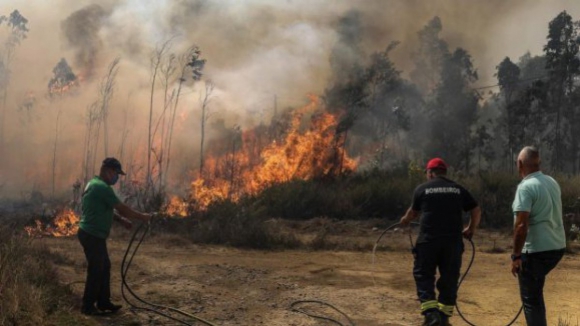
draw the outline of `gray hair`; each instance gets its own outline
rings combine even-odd
[[[540,161],[540,156],[539,151],[536,147],[532,146],[525,146],[521,151],[519,157],[519,158],[525,166],[539,167]]]

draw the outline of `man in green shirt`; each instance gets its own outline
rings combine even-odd
[[[106,244],[106,240],[109,235],[113,220],[116,220],[128,229],[132,227],[132,222],[126,218],[138,219],[144,221],[149,221],[152,216],[135,211],[120,201],[111,186],[117,182],[120,175],[125,175],[119,161],[114,158],[106,158],[102,163],[100,174],[89,181],[86,186],[82,198],[82,214],[79,226],[78,237],[83,249],[88,264],[87,273],[81,311],[84,315],[97,315],[103,312],[116,312],[123,306],[113,304],[110,300],[110,271],[111,265]]]
[[[543,295],[543,289],[546,276],[558,263],[562,259],[566,244],[562,213],[561,191],[557,182],[540,171],[540,159],[539,152],[535,147],[527,146],[522,149],[517,160],[518,171],[523,180],[518,186],[513,204],[513,209],[515,221],[512,260],[512,274],[518,277],[525,317],[528,326],[547,326],[546,312]]]

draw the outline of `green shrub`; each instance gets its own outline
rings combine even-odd
[[[255,207],[259,207],[264,217],[277,217],[293,219],[308,219],[324,216],[339,219],[364,219],[376,217],[398,217],[403,213],[410,203],[412,191],[415,186],[407,175],[398,175],[375,170],[329,180],[296,180],[281,184],[274,184],[248,200]]]
[[[259,193],[245,198],[237,203],[226,201],[213,203],[206,213],[199,212],[195,214],[205,216],[200,223],[205,224],[209,223],[219,228],[247,225],[249,219],[257,219],[280,218],[302,220],[323,217],[341,220],[380,218],[396,220],[402,216],[411,203],[413,190],[420,184],[426,181],[423,172],[417,166],[410,164],[407,171],[398,169],[392,171],[370,170],[334,178],[324,178],[312,180],[295,180],[279,184],[273,184]],[[451,174],[449,178],[461,184],[472,193],[482,208],[482,227],[499,229],[510,228],[513,224],[513,215],[511,207],[517,185],[522,180],[515,174],[496,172],[484,172],[470,175],[464,175],[459,173]],[[576,201],[579,195],[580,177],[555,176],[561,185],[564,209],[565,213],[575,209],[580,210],[580,206]],[[220,221],[210,221],[217,217]]]
[[[482,209],[482,217],[481,226],[489,228],[504,228],[513,225],[513,214],[511,208],[516,188],[520,181],[516,175],[494,172],[492,173],[480,173],[477,175],[466,177],[458,177],[456,181],[461,184],[472,193]]]
[[[280,228],[274,223],[270,223],[263,217],[255,213],[243,204],[237,204],[230,201],[224,201],[213,203],[203,215],[193,220],[195,224],[189,230],[191,236],[194,242],[200,243],[217,244],[224,244],[242,248],[266,249],[285,248],[291,248],[299,246],[299,241],[292,235],[281,232]]]

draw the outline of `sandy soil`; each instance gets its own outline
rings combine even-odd
[[[336,325],[291,311],[289,307],[295,300],[320,300],[330,303],[343,311],[359,326],[420,325],[422,320],[418,312],[414,283],[411,272],[412,258],[408,250],[378,251],[373,266],[371,251],[253,251],[214,246],[200,246],[178,241],[163,241],[152,239],[144,242],[136,257],[129,273],[129,283],[142,298],[155,303],[171,306],[192,313],[217,325],[262,325],[277,326]],[[476,258],[473,269],[460,290],[459,308],[473,324],[489,326],[504,325],[515,315],[520,305],[517,282],[509,271],[508,253],[489,253],[492,241],[504,245],[509,243],[509,237],[485,234],[476,238]],[[580,304],[580,255],[568,255],[550,275],[545,288],[550,325],[558,325],[558,318],[570,318],[576,326]],[[74,238],[40,239],[53,250],[64,254],[68,258],[57,265],[65,283],[78,282],[71,285],[78,296],[82,295],[85,264],[81,246]],[[124,308],[120,314],[98,318],[103,325],[177,325],[165,318],[141,312],[136,313]],[[120,291],[120,264],[127,245],[126,235],[108,240],[113,267],[112,285],[114,301],[122,302]],[[301,305],[309,311],[339,320],[345,325],[349,325],[346,319],[320,305]],[[394,234],[380,243],[397,242],[406,243],[404,236]],[[451,319],[454,326],[468,325],[457,316]],[[369,229],[371,244],[381,232]],[[514,325],[526,325],[521,317]],[[471,251],[467,247],[464,259],[468,259]],[[341,236],[348,242],[348,235]]]

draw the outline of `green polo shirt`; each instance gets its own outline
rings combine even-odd
[[[79,227],[84,231],[99,238],[106,239],[109,235],[113,220],[114,208],[120,201],[113,189],[98,176],[90,180],[85,188],[82,199],[82,215],[80,220]]]
[[[530,212],[528,233],[522,252],[527,253],[540,252],[565,248],[566,244],[562,213],[561,191],[557,182],[552,178],[539,171],[527,175],[518,185],[514,201],[512,207],[515,219],[516,212]]]

